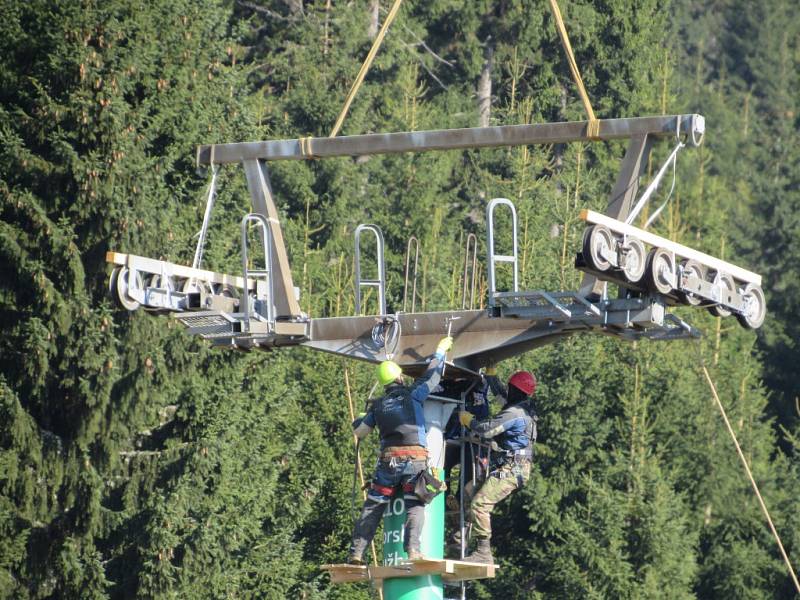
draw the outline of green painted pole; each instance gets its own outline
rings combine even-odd
[[[444,596],[442,578],[438,575],[422,575],[424,576],[395,578],[384,580],[383,587],[384,600],[443,600]],[[443,429],[454,407],[452,403],[429,399],[425,403],[424,409],[426,424],[429,465],[440,469],[443,475],[445,443],[443,437]],[[403,549],[403,538],[406,513],[403,499],[401,495],[390,502],[384,514],[384,532],[383,557],[384,565],[394,565],[403,564],[407,557]],[[427,558],[440,559],[444,557],[445,511],[444,494],[439,494],[425,509],[425,518],[421,538],[421,552]]]
[[[443,587],[441,575],[425,575],[424,576],[387,579],[383,584],[384,600],[443,600]],[[405,506],[402,498],[395,498],[388,507],[384,517],[384,565],[402,564],[407,557],[403,549],[403,535],[405,519]],[[421,551],[426,558],[443,558],[444,543],[444,495],[440,494],[434,501],[425,507],[425,521],[421,538]]]

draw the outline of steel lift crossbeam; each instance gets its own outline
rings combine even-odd
[[[112,254],[109,261],[124,266],[115,279],[116,294],[130,310],[140,303],[149,308],[169,310],[194,333],[210,340],[214,345],[244,349],[301,345],[375,363],[387,357],[387,348],[375,343],[373,334],[376,327],[389,328],[388,315],[313,319],[302,313],[292,278],[280,221],[268,177],[268,160],[305,160],[325,157],[624,139],[631,138],[607,212],[618,219],[627,216],[654,139],[681,135],[697,144],[706,130],[701,114],[600,120],[599,132],[590,138],[587,121],[362,135],[333,138],[307,138],[199,146],[198,164],[243,163],[254,213],[263,217],[262,241],[269,246],[268,278],[247,281],[253,302],[243,302],[243,279],[221,274],[206,277],[209,286],[189,284],[195,274],[180,266],[130,255]],[[425,369],[424,357],[429,356],[442,332],[444,319],[458,315],[453,331],[458,341],[449,378],[473,373],[485,364],[519,354],[577,332],[596,331],[629,339],[644,337],[667,339],[697,336],[698,332],[665,312],[662,300],[649,297],[585,300],[591,290],[605,285],[589,272],[579,292],[518,291],[496,291],[492,285],[489,312],[481,310],[397,315],[394,320],[403,328],[400,343],[393,354],[395,360],[411,373]],[[150,282],[159,271],[179,277],[175,287],[187,288],[189,292],[174,292],[162,287],[138,284]],[[385,274],[362,284],[377,286],[385,299]],[[497,255],[497,261],[511,262],[511,256]],[[232,282],[235,292],[218,282]],[[487,266],[493,275],[494,257]]]
[[[199,165],[235,163],[252,160],[270,161],[277,160],[304,160],[343,156],[355,156],[426,151],[555,144],[579,142],[607,141],[645,136],[658,137],[693,136],[698,144],[705,131],[705,120],[701,114],[609,119],[599,120],[599,129],[596,135],[590,137],[588,131],[589,121],[583,121],[420,131],[412,132],[381,133],[334,137],[322,137],[204,145],[198,146],[197,161]]]

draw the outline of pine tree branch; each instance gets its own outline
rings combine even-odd
[[[420,46],[427,52],[435,59],[441,63],[451,68],[452,68],[456,65],[454,63],[443,58],[431,49],[426,43],[423,39],[422,39],[408,27],[402,24],[403,29],[417,40],[417,44],[408,44],[406,45]]]
[[[447,90],[447,86],[438,78],[417,53],[414,53],[415,57],[417,58],[418,62],[422,67],[428,74],[442,89]],[[406,48],[412,48],[418,46],[418,44],[409,44],[405,43],[402,45]]]

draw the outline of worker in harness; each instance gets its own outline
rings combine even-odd
[[[497,504],[514,492],[522,488],[529,478],[533,453],[533,445],[537,437],[536,418],[531,398],[535,392],[537,383],[533,373],[525,371],[515,372],[509,380],[507,390],[500,382],[493,368],[487,368],[486,377],[493,392],[500,401],[505,401],[504,407],[495,417],[478,421],[469,411],[460,411],[459,421],[469,430],[487,442],[494,441],[501,451],[493,453],[488,476],[472,497],[468,517],[472,530],[472,537],[477,540],[477,548],[463,560],[472,562],[493,563],[490,543],[491,537],[491,512]]]
[[[413,493],[417,476],[427,468],[426,429],[422,403],[440,382],[446,352],[454,345],[451,336],[440,341],[424,375],[409,385],[404,385],[401,367],[392,361],[384,361],[378,366],[377,377],[380,384],[384,386],[384,395],[373,402],[367,413],[353,423],[355,435],[361,440],[377,426],[381,442],[381,451],[373,479],[359,518],[355,526],[348,558],[349,564],[363,564],[363,554],[374,536],[386,506],[399,487],[403,490],[406,512],[404,547],[409,560],[421,559],[420,538],[424,520],[424,503]]]

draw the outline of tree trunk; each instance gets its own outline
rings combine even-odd
[[[369,23],[367,33],[369,39],[374,40],[379,30],[380,14],[380,0],[371,0],[369,7]]]
[[[491,45],[491,38],[487,38],[484,49],[484,61],[477,87],[477,94],[479,114],[479,127],[489,127],[491,110],[492,86],[491,74],[493,63],[493,45]]]

